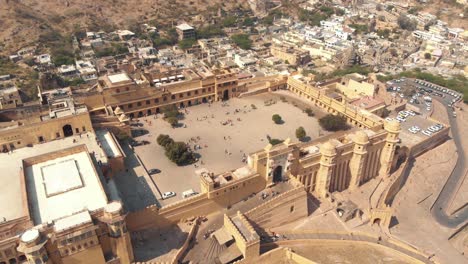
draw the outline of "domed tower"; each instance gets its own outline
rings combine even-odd
[[[18,246],[17,250],[24,253],[29,263],[42,264],[47,264],[51,263],[48,256],[45,246],[47,242],[47,238],[42,236],[41,236],[40,232],[36,229],[30,229],[25,232],[21,235],[20,242],[19,246]]]
[[[317,185],[316,191],[319,198],[326,198],[328,195],[331,177],[332,173],[334,164],[335,166],[336,150],[336,146],[332,142],[328,141],[320,146],[320,151],[322,155],[320,161],[320,167],[318,171],[317,178]]]
[[[107,224],[111,248],[113,254],[119,257],[122,264],[128,264],[132,263],[134,259],[132,246],[129,234],[126,227],[125,218],[126,216],[123,212],[122,206],[120,202],[115,201],[110,203],[105,207],[104,214],[103,222]]]
[[[385,122],[384,127],[387,133],[386,141],[381,153],[380,162],[381,166],[379,172],[379,176],[384,177],[389,175],[390,171],[392,165],[395,152],[396,144],[400,141],[398,136],[400,131],[400,125],[398,121],[394,120],[389,122]]]
[[[349,188],[352,190],[356,189],[360,185],[364,170],[364,166],[367,155],[367,147],[369,143],[369,138],[367,134],[363,131],[358,131],[354,136],[353,140],[354,144],[353,156],[352,157],[349,164],[351,177],[350,182]]]

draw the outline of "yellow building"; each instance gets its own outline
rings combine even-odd
[[[95,263],[133,263],[133,251],[125,220],[126,215],[120,202],[110,200],[103,186],[88,149],[85,145],[77,145],[67,148],[60,147],[64,142],[45,148],[41,148],[42,152],[56,149],[55,151],[32,155],[26,151],[6,156],[2,154],[2,159],[11,159],[11,166],[4,168],[14,193],[2,190],[0,210],[4,216],[4,220],[0,225],[0,263],[46,263],[50,264]],[[17,170],[16,163],[20,163],[22,168],[18,174],[9,173],[9,170]],[[19,160],[12,155],[19,155],[25,158]],[[7,199],[11,203],[4,203]]]
[[[307,51],[284,46],[277,46],[273,45],[270,49],[271,54],[275,57],[280,59],[292,65],[303,65],[308,63],[311,59],[309,53]]]
[[[47,106],[35,106],[5,110],[0,112],[0,151],[5,152],[19,148],[63,138],[93,130],[89,113],[85,105],[76,105],[72,98],[68,98],[55,100]]]
[[[374,84],[367,82],[367,77],[356,73],[352,73],[354,74],[349,74],[341,78],[335,82],[328,84],[327,87],[338,90],[343,94],[349,99],[353,100],[359,98],[363,96],[368,96],[372,97],[375,93],[375,89]]]
[[[80,101],[89,107],[91,114],[109,114],[111,108],[115,114],[120,114],[124,113],[131,118],[160,113],[162,108],[166,106],[173,105],[182,108],[204,103],[228,99],[236,96],[245,91],[245,86],[239,86],[238,81],[237,74],[228,71],[218,72],[213,72],[205,68],[196,69],[192,69],[164,72],[148,72],[141,76],[141,80],[134,80],[124,73],[105,76],[100,78],[98,83],[97,92],[90,96],[82,95]]]

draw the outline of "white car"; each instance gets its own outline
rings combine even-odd
[[[432,133],[426,130],[422,131],[423,134],[427,136],[431,136],[432,134]]]
[[[395,119],[400,122],[405,122],[406,120],[406,119],[399,116]]]
[[[409,115],[414,116],[416,115],[416,113],[410,110],[409,112],[408,110]]]
[[[392,119],[394,118],[388,117],[384,119],[389,122],[394,120]]]
[[[162,199],[166,199],[176,196],[176,193],[174,192],[166,192],[162,194]]]

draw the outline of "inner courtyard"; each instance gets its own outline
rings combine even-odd
[[[161,204],[168,204],[183,199],[182,192],[190,189],[199,192],[200,188],[199,178],[195,172],[203,168],[216,174],[246,166],[249,153],[262,149],[269,144],[268,138],[283,140],[289,138],[293,141],[298,141],[295,135],[295,130],[300,126],[304,127],[307,135],[305,139],[307,141],[329,134],[318,125],[318,117],[325,114],[317,108],[312,109],[315,115],[310,117],[304,112],[305,104],[293,95],[279,92],[252,96],[245,98],[235,98],[225,102],[218,102],[194,106],[181,110],[185,114],[178,127],[173,129],[162,117],[163,114],[141,118],[137,121],[144,126],[137,129],[146,130],[145,134],[136,138],[141,141],[146,140],[151,144],[134,147],[135,152],[141,159],[147,169],[159,169],[160,173],[150,175],[161,193],[172,191],[177,193],[176,197],[164,201],[160,199]],[[159,134],[168,134],[176,141],[182,141],[188,143],[198,156],[198,162],[184,166],[178,166],[167,158],[162,147],[157,144],[156,139]],[[273,114],[279,114],[285,123],[275,124],[272,120]],[[160,198],[159,194],[155,196]]]

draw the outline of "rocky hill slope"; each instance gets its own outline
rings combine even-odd
[[[0,0],[0,48],[5,52],[12,52],[15,48],[34,43],[42,33],[53,30],[62,33],[69,33],[75,30],[86,28],[90,30],[104,29],[109,31],[118,27],[125,28],[138,23],[151,23],[158,27],[174,24],[181,20],[209,20],[210,16],[215,16],[220,8],[227,12],[239,8],[248,8],[247,0],[226,1],[218,0],[97,0]]]

